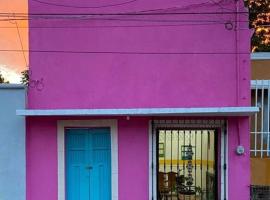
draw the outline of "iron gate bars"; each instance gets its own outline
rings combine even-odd
[[[253,80],[251,83],[252,86],[251,93],[252,106],[255,106],[260,107],[260,111],[253,116],[251,116],[251,130],[250,134],[251,148],[250,153],[251,151],[251,157],[264,158],[269,158],[270,156],[270,92],[270,80]]]
[[[217,164],[216,166],[217,158],[217,152],[216,148],[217,140],[217,133],[216,129],[184,128],[156,128],[157,144],[157,186],[158,200],[201,200],[205,199],[210,200],[217,200]]]

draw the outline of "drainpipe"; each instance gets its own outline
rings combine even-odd
[[[239,37],[240,19],[239,14],[238,14],[240,9],[239,8],[239,0],[235,0],[235,8],[236,12],[235,17],[235,49],[236,55],[235,53],[236,71],[236,105],[239,106],[240,96],[240,63],[239,41],[240,35]],[[244,152],[244,148],[241,144],[240,127],[240,122],[238,118],[237,125],[238,132],[237,136],[238,141],[238,145],[236,149],[236,153],[241,156]],[[240,151],[239,153],[239,149],[241,149]]]
[[[236,105],[239,106],[240,90],[239,77],[240,79],[240,70],[239,59],[240,61],[239,54],[239,13],[238,15],[239,9],[239,0],[235,0],[235,8],[236,12],[235,17],[235,52],[236,70],[236,101]]]

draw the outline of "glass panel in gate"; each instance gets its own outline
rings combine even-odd
[[[157,180],[158,200],[164,200],[168,199],[173,200],[212,200],[216,199],[217,184],[216,167],[216,150],[215,130],[194,130],[172,129],[158,129],[157,139],[158,143],[157,148],[158,156],[157,154],[158,171]]]

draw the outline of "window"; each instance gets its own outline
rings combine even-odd
[[[221,130],[224,124],[224,122],[220,120],[155,120],[153,124],[152,137],[152,149],[155,149],[156,154],[152,151],[152,161],[154,166],[152,169],[152,192],[155,200],[164,200],[168,199],[172,200],[193,199],[201,200],[205,199],[210,200],[216,200],[225,196],[226,187],[225,172],[223,168],[217,168],[226,162],[225,150],[226,146],[225,144],[221,145],[221,141],[222,135]],[[220,155],[222,151],[223,156]]]
[[[270,164],[270,129],[269,125],[270,121],[269,115],[270,116],[270,80],[256,80],[252,82],[252,87],[251,94],[252,106],[257,106],[260,108],[260,112],[251,117],[251,130],[250,139],[251,147],[250,152],[251,160],[251,200],[259,200],[270,199],[270,170],[269,172]]]

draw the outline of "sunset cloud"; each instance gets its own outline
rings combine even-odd
[[[2,74],[6,81],[9,81],[11,83],[20,83],[21,78],[20,75],[20,71],[18,70],[13,69],[10,67],[5,66],[1,65],[0,66],[0,73]]]
[[[21,37],[23,48],[28,51],[28,28],[19,28],[22,27],[28,27],[28,21],[18,21],[19,32],[16,28],[16,24],[9,21],[0,21],[0,49],[22,49],[22,47],[19,38],[18,31]],[[0,57],[0,69],[1,73],[9,82],[14,83],[20,83],[20,75],[21,71],[25,70],[25,69],[28,64],[28,53],[25,53],[26,63],[24,57],[23,52],[1,52]],[[7,13],[28,13],[28,0],[14,0],[10,1],[6,0],[0,0],[0,12]]]

